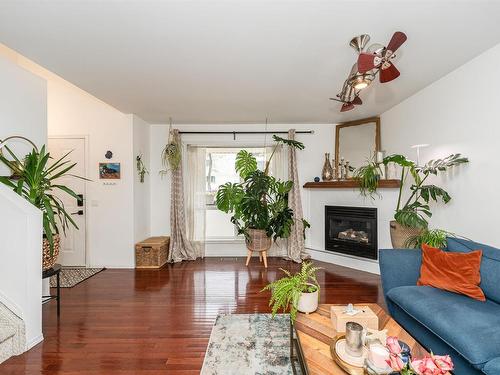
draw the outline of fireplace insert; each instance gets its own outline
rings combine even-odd
[[[337,206],[325,206],[325,246],[326,250],[376,260],[378,257],[377,232],[377,208]]]

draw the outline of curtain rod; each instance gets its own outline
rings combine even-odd
[[[179,131],[179,134],[226,134],[230,135],[249,134],[288,134],[288,131]],[[314,130],[309,130],[307,131],[296,131],[295,134],[314,134]]]

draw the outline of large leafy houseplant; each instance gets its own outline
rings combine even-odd
[[[273,138],[276,143],[270,157],[266,162],[264,171],[258,170],[256,158],[246,150],[242,150],[236,155],[235,169],[241,178],[241,182],[235,183],[228,182],[220,187],[217,192],[215,201],[218,209],[226,213],[232,213],[231,222],[237,227],[238,233],[246,236],[249,229],[265,230],[267,236],[274,239],[281,238],[287,238],[290,234],[294,219],[293,212],[288,206],[288,194],[293,186],[293,181],[282,181],[269,175],[270,163],[279,145],[285,144],[300,150],[304,149],[304,145],[300,142],[293,140],[288,140],[274,135]],[[306,221],[304,227],[308,226]]]
[[[9,187],[42,211],[43,225],[43,232],[49,244],[51,256],[54,250],[54,244],[55,238],[61,230],[65,233],[66,229],[71,225],[78,229],[77,225],[66,210],[63,202],[55,193],[60,191],[78,200],[82,199],[75,192],[66,186],[58,183],[57,180],[65,176],[71,176],[77,178],[86,179],[69,173],[77,165],[67,159],[69,152],[51,164],[51,158],[44,145],[40,150],[34,149],[23,158],[19,158],[9,147],[5,147],[11,159],[0,153],[0,161],[12,171],[12,177],[0,176],[0,182]]]
[[[312,293],[319,292],[320,287],[316,277],[316,272],[322,268],[314,267],[311,262],[303,262],[300,271],[293,275],[287,270],[279,268],[284,272],[286,276],[271,283],[262,289],[262,291],[271,291],[271,297],[268,305],[272,307],[272,313],[273,317],[281,310],[284,312],[289,312],[291,321],[294,322],[296,318],[298,309],[299,301],[303,293]]]
[[[454,166],[469,162],[468,158],[464,157],[460,154],[453,154],[441,159],[431,160],[422,166],[417,165],[414,161],[407,159],[404,155],[394,154],[384,158],[383,163],[386,165],[390,163],[395,163],[401,167],[400,188],[394,218],[401,226],[424,229],[428,227],[428,220],[432,215],[429,204],[431,201],[447,203],[451,200],[451,196],[443,189],[433,184],[427,184],[425,183],[429,176],[438,174]],[[410,193],[409,197],[403,203],[403,188],[410,177],[411,181],[409,189]]]

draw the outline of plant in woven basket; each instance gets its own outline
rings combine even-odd
[[[271,283],[265,287],[260,291],[271,291],[271,297],[268,305],[272,307],[272,312],[273,318],[281,309],[284,313],[289,312],[292,323],[295,321],[297,315],[299,300],[303,293],[310,293],[319,292],[320,287],[316,277],[316,272],[322,268],[316,267],[310,262],[306,261],[302,263],[301,270],[293,275],[287,270],[279,269],[284,272],[286,276]]]
[[[12,170],[15,177],[9,177],[0,176],[0,182],[9,187],[42,211],[43,225],[43,231],[50,247],[50,255],[54,250],[54,240],[61,230],[65,233],[66,229],[71,225],[78,229],[77,225],[66,210],[63,201],[54,192],[59,191],[69,195],[78,200],[82,199],[75,192],[66,186],[58,183],[57,180],[63,177],[68,176],[86,180],[85,178],[73,175],[69,172],[75,167],[76,163],[72,163],[68,158],[69,152],[51,164],[51,157],[44,145],[39,151],[35,147],[25,158],[20,158],[6,146],[5,148],[10,156],[10,160],[0,152],[0,162]]]
[[[241,150],[237,155],[234,167],[240,176],[242,182],[238,183],[228,182],[218,188],[215,201],[218,209],[224,212],[233,214],[231,221],[237,228],[239,234],[243,234],[248,238],[248,229],[254,229],[265,230],[268,237],[276,238],[287,238],[290,234],[294,219],[293,212],[288,206],[288,195],[293,186],[293,181],[282,181],[269,175],[270,162],[278,146],[284,144],[302,150],[305,146],[297,141],[284,139],[275,135],[273,137],[276,143],[263,171],[257,169],[257,160],[252,154],[245,150]],[[308,223],[304,221],[304,228],[309,227]]]
[[[457,165],[463,164],[468,162],[468,158],[464,157],[460,154],[452,154],[447,157],[441,159],[431,160],[422,166],[418,166],[415,162],[408,159],[402,155],[394,154],[384,158],[383,162],[386,166],[389,163],[395,163],[401,167],[400,187],[396,210],[394,218],[398,223],[406,227],[420,228],[424,229],[428,227],[428,220],[432,215],[429,204],[430,201],[441,201],[446,204],[451,200],[451,196],[444,189],[432,184],[424,184],[430,175],[435,175]],[[409,188],[410,195],[404,204],[402,202],[403,186],[410,176],[413,180]]]
[[[447,243],[447,237],[456,237],[456,235],[452,233],[442,229],[424,229],[417,235],[409,237],[405,243],[405,247],[412,248],[421,248],[424,243],[432,247],[442,249],[446,247]]]

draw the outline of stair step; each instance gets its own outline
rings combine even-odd
[[[25,351],[25,326],[23,320],[15,314],[0,302],[0,363],[15,355],[19,355]]]
[[[16,331],[15,327],[13,326],[11,322],[4,318],[0,317],[0,343],[4,342],[5,341],[15,335]]]

